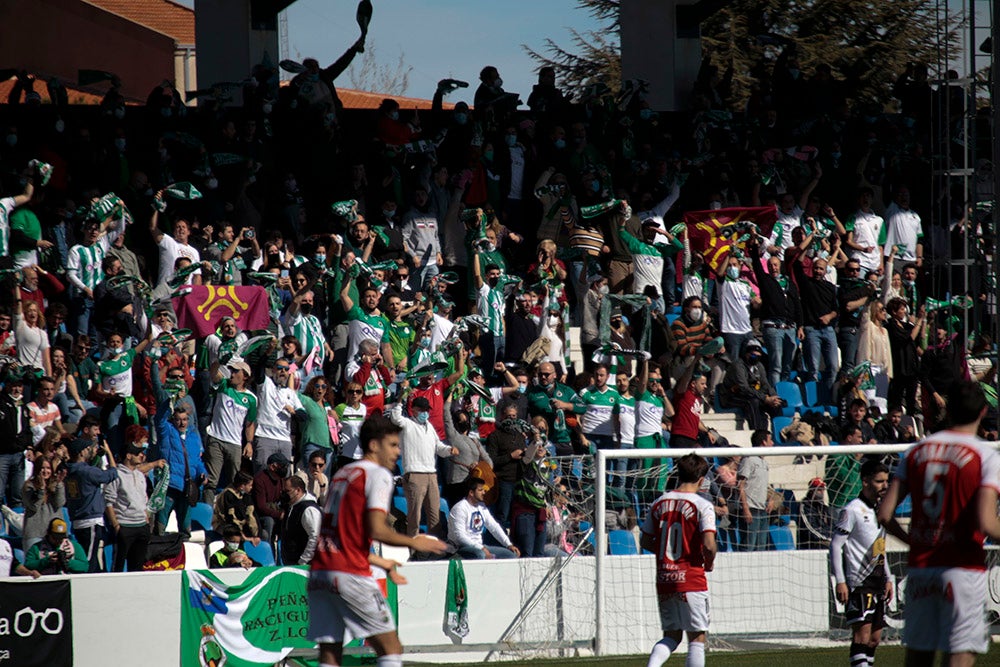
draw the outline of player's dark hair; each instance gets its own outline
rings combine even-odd
[[[762,446],[770,434],[768,430],[764,429],[755,430],[751,437],[751,446],[756,447]]]
[[[467,479],[466,483],[467,489],[467,494],[474,491],[479,487],[485,485],[486,483],[483,479],[475,476],[470,475]]]
[[[947,411],[952,423],[958,425],[964,425],[976,422],[980,417],[987,404],[985,395],[979,383],[970,381],[963,381],[954,384],[949,390],[947,400]]]
[[[679,482],[684,484],[697,482],[706,475],[709,467],[707,461],[700,456],[692,453],[679,458],[676,463]]]
[[[366,419],[363,423],[360,432],[360,440],[364,453],[371,451],[371,445],[372,441],[380,441],[386,436],[400,433],[401,428],[384,417],[376,414]]]
[[[888,467],[877,458],[869,458],[864,461],[860,469],[860,477],[864,480],[873,478],[876,475],[882,473],[889,473]]]

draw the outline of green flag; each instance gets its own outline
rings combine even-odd
[[[445,604],[445,617],[444,632],[458,643],[469,634],[468,609],[468,595],[465,577],[464,568],[460,559],[451,559],[449,564]]]
[[[228,667],[268,667],[282,660],[294,649],[311,649],[316,645],[308,640],[309,608],[306,590],[309,573],[307,567],[264,567],[252,569],[242,584],[226,585],[209,571],[185,570],[182,575],[181,624],[181,665],[207,665],[213,658],[218,665],[223,659]]]

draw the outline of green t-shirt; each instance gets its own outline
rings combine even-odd
[[[408,359],[410,349],[415,339],[416,333],[414,329],[408,322],[404,321],[395,322],[390,320],[388,323],[389,327],[387,331],[388,340],[393,354],[393,362],[397,365],[405,359]]]
[[[547,392],[543,387],[537,385],[529,387],[526,395],[528,402],[528,411],[531,416],[541,416],[545,418],[549,427],[549,439],[554,443],[561,444],[570,442],[570,432],[565,420],[565,412],[552,407],[551,403],[552,399],[573,403],[574,407],[570,412],[577,414],[582,414],[586,412],[587,408],[572,389],[564,384],[556,383],[551,392]]]
[[[10,216],[10,229],[22,232],[29,238],[36,241],[42,238],[41,224],[38,218],[30,208],[22,207],[15,210]],[[14,246],[10,247],[16,268],[20,268],[37,263],[37,251],[34,247]]]
[[[317,445],[329,450],[332,446],[330,432],[326,409],[310,397],[302,393],[298,393],[299,398],[307,415],[307,419],[300,423],[300,443]]]

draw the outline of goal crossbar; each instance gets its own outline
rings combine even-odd
[[[607,624],[605,619],[606,601],[608,539],[606,513],[608,486],[608,459],[638,459],[677,458],[692,453],[708,458],[740,456],[816,456],[854,454],[890,454],[901,453],[912,447],[911,443],[891,445],[783,446],[767,447],[729,447],[669,449],[630,449],[598,450],[594,455],[596,466],[594,477],[595,505],[594,520],[595,558],[595,626],[594,649],[596,655],[605,655],[607,646],[606,636]],[[1000,442],[989,443],[994,448],[1000,448]]]

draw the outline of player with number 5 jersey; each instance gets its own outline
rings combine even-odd
[[[1000,490],[1000,460],[996,451],[976,437],[988,406],[979,383],[959,382],[948,391],[947,412],[953,427],[931,435],[907,450],[897,466],[895,477],[878,512],[878,520],[892,534],[909,543],[903,643],[907,648],[907,665],[932,665],[936,650],[949,655],[944,664],[973,666],[976,654],[986,653],[989,641],[986,614],[987,579],[983,544],[985,537],[1000,541],[1000,519],[997,515],[997,501]],[[912,496],[912,515],[908,534],[894,519],[895,508],[908,495]]]
[[[708,463],[700,456],[689,454],[677,460],[679,484],[676,490],[665,493],[653,503],[642,527],[641,543],[643,548],[654,553],[656,558],[656,586],[663,639],[653,646],[647,667],[661,667],[680,644],[683,634],[687,632],[689,645],[687,667],[703,667],[705,663],[705,640],[710,621],[708,588],[706,574],[712,570],[717,549],[715,534],[715,514],[712,504],[697,494],[708,470]]]

